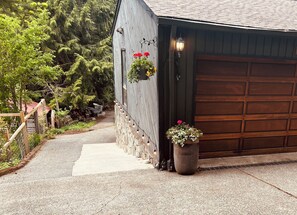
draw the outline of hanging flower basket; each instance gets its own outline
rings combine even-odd
[[[139,80],[148,80],[149,78],[146,73],[147,73],[146,69],[141,68],[136,72],[138,72],[139,78]]]
[[[131,65],[131,67],[127,75],[127,78],[130,83],[136,83],[140,81],[141,80],[147,80],[151,77],[156,73],[156,68],[151,60],[148,59],[151,53],[147,52],[142,53],[136,53],[133,55],[134,59],[134,60]]]

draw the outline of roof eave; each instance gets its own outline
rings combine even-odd
[[[115,14],[113,21],[111,32],[111,35],[115,34],[114,33],[117,20],[119,12],[120,6],[121,6],[122,0],[118,0],[117,2]]]
[[[163,16],[159,16],[159,23],[162,24],[175,24],[183,26],[187,25],[192,27],[196,25],[196,27],[199,26],[203,27],[204,26],[205,28],[210,27],[225,29],[227,28],[231,30],[244,30],[263,32],[268,32],[281,33],[292,34],[296,35],[297,34],[297,30],[287,29],[272,29],[260,28],[248,26],[233,25],[229,24],[210,22],[187,19],[172,17]]]
[[[122,0],[118,0],[117,2],[115,14],[113,21],[111,32],[111,35],[113,35],[115,30],[117,20],[119,12],[121,6]],[[145,1],[141,0],[140,1],[140,3],[145,6],[145,7],[153,16],[153,17],[156,21],[158,24],[158,17],[151,8],[147,5]]]

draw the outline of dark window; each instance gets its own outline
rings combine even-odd
[[[121,49],[121,66],[122,82],[122,102],[126,107],[127,105],[127,77],[126,60],[126,51],[125,49]]]

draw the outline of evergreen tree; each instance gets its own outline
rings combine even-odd
[[[57,64],[61,66],[66,73],[63,82],[60,87],[64,88],[63,92],[59,98],[59,102],[66,107],[71,106],[75,109],[84,109],[90,101],[105,102],[111,102],[113,98],[113,74],[111,42],[110,34],[113,17],[113,13],[115,4],[115,0],[48,0],[51,17],[50,25],[51,29],[51,41],[47,44],[49,48],[55,51],[55,60]]]
[[[27,98],[41,97],[37,92],[45,92],[41,90],[44,86],[53,99],[53,103],[59,110],[59,102],[65,107],[82,110],[92,101],[103,102],[111,102],[113,98],[113,74],[111,41],[110,34],[115,4],[115,0],[0,0],[0,53],[2,57],[0,61],[0,111],[10,107],[12,101],[14,109],[18,109]],[[60,68],[65,72],[60,80],[59,77],[61,73]]]

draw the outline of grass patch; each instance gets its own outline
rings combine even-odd
[[[73,124],[62,127],[61,129],[63,132],[68,131],[83,131],[90,128],[96,124],[96,121],[92,121],[88,122],[81,122],[73,123]]]
[[[47,132],[47,137],[50,138],[54,138],[54,136],[58,134],[62,134],[66,132],[81,132],[85,131],[90,128],[96,124],[96,121],[92,121],[88,122],[77,122],[70,125],[65,126],[61,128],[57,128],[51,129]]]
[[[19,164],[21,160],[19,159],[14,159],[14,160],[7,162],[0,162],[0,170],[7,169],[5,168],[13,167]]]

